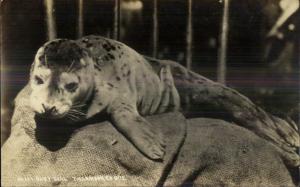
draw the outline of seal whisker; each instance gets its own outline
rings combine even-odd
[[[69,113],[74,114],[83,115],[84,117],[85,113],[75,110],[70,110]]]
[[[84,113],[82,111],[71,108],[70,111],[73,111],[79,113]]]
[[[68,115],[67,114],[66,118],[71,120],[72,121],[76,121],[74,118]]]
[[[82,105],[84,106],[79,106],[71,107],[72,110],[79,110],[86,105]]]
[[[45,64],[47,68],[48,66],[47,57],[45,53]]]
[[[73,113],[68,113],[68,115],[76,118],[80,118],[77,116]]]
[[[78,102],[73,104],[72,108],[75,107],[73,108],[77,107],[86,106],[86,104],[85,103],[81,104]]]
[[[83,104],[79,105],[73,105],[72,108],[76,108],[86,106],[86,104]]]
[[[69,113],[68,112],[67,116],[71,117],[76,120],[80,119],[81,118],[73,114]]]

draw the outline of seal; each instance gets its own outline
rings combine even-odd
[[[236,91],[206,78],[189,70],[175,62],[167,60],[159,60],[144,56],[122,43],[104,37],[91,35],[76,40],[58,39],[48,42],[38,49],[31,70],[29,83],[32,89],[30,96],[30,105],[37,115],[53,119],[65,119],[68,123],[72,123],[88,119],[102,112],[108,114],[113,124],[138,150],[149,158],[155,160],[163,159],[165,147],[163,136],[142,116],[181,110],[197,114],[207,104],[220,109],[221,113],[229,113],[230,119],[250,128],[259,126],[257,132],[266,132],[260,129],[260,122],[253,123],[253,116],[258,116],[265,120],[267,116],[264,111],[256,106],[247,98]]]

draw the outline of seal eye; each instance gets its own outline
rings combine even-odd
[[[74,82],[70,83],[69,83],[65,85],[65,89],[66,89],[70,92],[74,92],[78,87],[78,83]]]
[[[39,76],[35,76],[35,80],[36,84],[38,84],[39,85],[44,83],[44,82]]]

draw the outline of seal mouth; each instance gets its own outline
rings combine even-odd
[[[44,105],[42,105],[43,107],[43,109],[39,110],[34,110],[37,117],[42,119],[57,120],[65,120],[63,119],[69,120],[74,122],[77,121],[81,120],[86,115],[83,108],[86,104],[79,105],[73,106],[66,104],[65,105],[58,107],[60,108],[54,107],[44,107]]]
[[[67,114],[68,113],[60,114],[55,114],[50,112],[40,113],[36,112],[36,115],[41,118],[48,119],[57,120],[55,119],[60,119],[64,118]]]

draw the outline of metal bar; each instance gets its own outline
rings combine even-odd
[[[192,63],[192,52],[193,38],[193,34],[192,13],[192,0],[188,0],[188,14],[187,23],[186,40],[186,63],[187,69],[191,69]]]
[[[52,40],[56,38],[57,34],[56,31],[55,16],[53,12],[54,12],[54,0],[44,0],[44,5],[46,10],[46,14],[47,30],[47,34],[48,40]]]
[[[83,36],[83,31],[84,33],[83,28],[84,30],[83,25],[83,0],[78,0],[78,24],[77,37],[79,38]]]
[[[217,78],[218,82],[225,84],[226,82],[226,67],[227,49],[228,32],[229,18],[229,0],[223,0],[224,3],[222,20],[221,33],[220,43],[221,45],[219,49],[218,59]]]
[[[8,130],[10,126],[4,123],[5,114],[4,110],[5,112],[7,109],[6,105],[7,103],[6,96],[8,91],[7,90],[7,81],[5,75],[7,72],[6,73],[5,60],[5,53],[4,48],[5,50],[4,43],[4,29],[6,25],[6,19],[4,22],[4,15],[3,13],[0,17],[0,21],[1,29],[0,27],[1,33],[0,32],[1,42],[1,55],[0,53],[1,59],[1,64],[0,62],[1,68],[1,75],[0,73],[1,79],[0,78],[1,84],[0,83],[1,90],[1,132],[1,146],[7,138]]]
[[[155,59],[157,57],[158,43],[158,13],[157,0],[153,0],[153,51],[152,49],[153,53],[152,55]]]
[[[120,9],[120,1],[122,0],[115,0],[114,16],[114,39],[119,40],[120,38],[120,25],[121,21],[120,18],[121,20],[120,12],[121,14]]]

